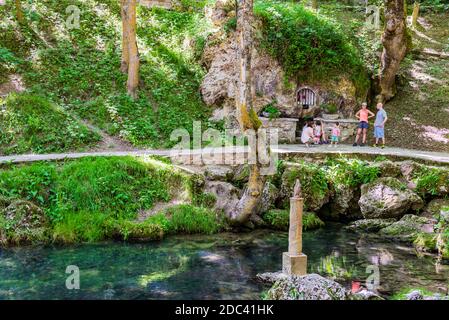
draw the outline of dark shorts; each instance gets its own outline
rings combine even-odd
[[[358,128],[363,129],[368,129],[369,125],[367,122],[363,121],[359,122]]]

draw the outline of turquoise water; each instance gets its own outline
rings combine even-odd
[[[281,270],[281,253],[287,248],[287,234],[283,232],[260,230],[245,234],[221,234],[209,236],[177,236],[158,242],[132,244],[116,242],[59,247],[25,247],[0,250],[0,299],[259,299],[266,287],[254,280],[256,273]],[[323,229],[304,233],[304,250],[309,259],[309,271],[332,277],[349,287],[351,280],[363,280],[371,274],[365,271],[368,265],[378,266],[380,273],[379,293],[387,297],[394,292],[407,287],[421,287],[437,292],[444,291],[448,287],[449,267],[444,265],[437,273],[434,263],[434,257],[428,256],[418,258],[411,247],[391,242],[375,237],[360,236],[346,231],[336,224]],[[76,265],[80,271],[80,290],[68,290],[65,285],[68,276],[65,272],[68,265]]]

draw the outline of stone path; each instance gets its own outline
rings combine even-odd
[[[281,154],[286,154],[291,155],[298,154],[305,155],[310,154],[314,155],[325,154],[351,154],[389,156],[404,158],[415,159],[449,164],[449,153],[423,151],[389,147],[384,149],[369,147],[353,147],[349,145],[339,145],[337,148],[326,145],[320,146],[312,146],[308,148],[303,145],[279,145],[272,147],[272,151]],[[0,156],[0,164],[9,163],[20,163],[42,161],[47,161],[69,159],[74,159],[86,157],[130,156],[147,156],[151,155],[168,156],[173,155],[171,150],[157,150],[145,149],[147,150],[125,151],[115,151],[93,152],[51,154],[31,154],[4,156]],[[193,155],[206,154],[216,150],[211,148],[191,150]],[[238,147],[237,148],[223,148],[225,153],[232,153],[234,149],[236,153],[244,153],[248,148]]]

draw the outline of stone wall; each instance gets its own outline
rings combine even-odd
[[[278,128],[278,138],[280,143],[295,143],[297,123],[298,123],[298,119],[288,118],[278,118],[272,119],[260,117],[264,128]]]

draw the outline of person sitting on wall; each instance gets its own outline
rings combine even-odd
[[[314,141],[314,131],[312,125],[313,127],[313,121],[307,121],[306,124],[303,128],[301,136],[301,140],[308,148]]]

